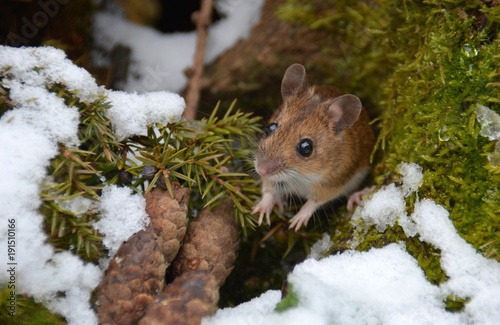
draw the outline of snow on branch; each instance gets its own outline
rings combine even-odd
[[[68,91],[83,103],[110,100],[112,107],[107,112],[118,138],[122,139],[145,131],[147,126],[153,123],[170,123],[180,119],[185,105],[184,100],[176,94],[167,92],[149,93],[140,95],[109,91],[98,85],[90,74],[67,59],[63,51],[51,47],[31,48],[13,48],[0,45],[0,83],[8,92],[10,109],[4,111],[0,118],[0,179],[0,204],[2,208],[0,234],[7,234],[8,225],[15,225],[15,255],[2,254],[1,261],[3,266],[14,263],[17,294],[26,294],[44,303],[53,311],[65,317],[69,324],[97,324],[97,318],[90,304],[91,293],[101,279],[102,269],[91,263],[86,263],[79,257],[69,252],[57,252],[48,241],[48,237],[44,230],[44,218],[39,209],[42,203],[40,193],[42,183],[47,181],[47,169],[61,147],[77,149],[81,142],[78,132],[81,121],[78,107],[68,103],[50,88],[56,86]],[[122,241],[145,225],[144,199],[112,186],[105,193],[101,223],[113,243]],[[113,206],[122,206],[124,201],[131,203],[126,206],[129,214],[140,214],[135,222],[128,220],[129,224],[120,223],[130,231],[122,227],[119,231],[109,220],[116,219]],[[10,281],[9,273],[0,271],[0,282],[2,286]],[[0,235],[0,246],[7,247],[7,237]],[[82,200],[75,200],[78,205]]]

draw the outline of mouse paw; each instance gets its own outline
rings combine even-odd
[[[289,229],[290,229],[294,228],[296,232],[297,231],[301,228],[302,225],[306,226],[309,220],[312,216],[314,212],[320,205],[320,203],[310,199],[304,204],[300,210],[290,221]]]
[[[296,232],[297,231],[302,227],[302,225],[306,226],[308,222],[312,215],[304,215],[299,212],[291,219],[290,220],[289,230],[290,229],[294,228]]]
[[[262,199],[256,206],[252,212],[253,214],[259,213],[258,225],[261,225],[264,215],[266,216],[266,221],[270,226],[270,216],[271,212],[275,205],[277,205],[281,213],[284,211],[283,203],[279,199],[275,199],[274,194],[267,192],[263,194]]]
[[[372,188],[367,187],[363,189],[363,190],[352,193],[349,197],[347,204],[347,208],[350,212],[353,209],[355,204],[358,205],[360,205],[363,200],[363,197],[370,193],[372,189]]]

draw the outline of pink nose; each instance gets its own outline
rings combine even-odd
[[[256,161],[255,164],[255,168],[258,174],[264,177],[272,174],[277,172],[281,169],[283,168],[283,163],[279,161],[271,160],[262,160],[260,161]]]
[[[269,172],[269,170],[265,165],[261,164],[260,164],[256,166],[256,170],[258,174],[262,176],[266,176]]]

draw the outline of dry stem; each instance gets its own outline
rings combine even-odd
[[[201,4],[201,10],[195,13],[193,18],[196,22],[197,36],[197,42],[196,51],[194,59],[194,66],[191,78],[189,82],[186,97],[186,109],[183,115],[188,119],[195,119],[199,101],[201,85],[201,79],[203,74],[205,49],[208,32],[208,27],[211,21],[213,4],[213,0],[203,0]]]

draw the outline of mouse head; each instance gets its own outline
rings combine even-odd
[[[294,64],[287,69],[282,81],[281,88],[283,103],[273,115],[265,130],[257,151],[255,163],[256,171],[262,176],[278,182],[286,181],[294,177],[308,177],[312,183],[316,178],[321,178],[326,171],[331,172],[331,167],[342,164],[344,148],[349,142],[345,135],[346,131],[355,123],[359,116],[362,108],[361,102],[355,95],[345,95],[338,97],[332,87],[318,86],[308,87],[305,69],[301,64]]]

